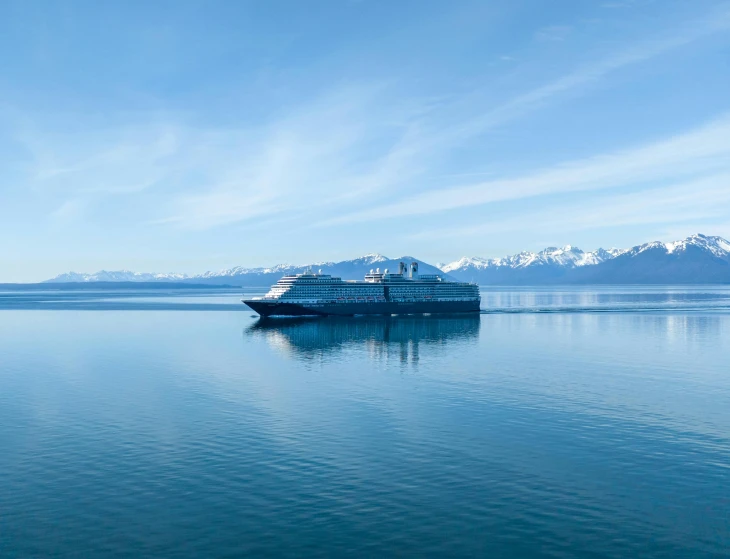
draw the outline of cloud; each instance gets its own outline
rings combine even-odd
[[[61,132],[56,132],[30,127],[25,128],[19,138],[33,159],[28,182],[34,189],[79,193],[121,194],[141,191],[155,184],[165,176],[165,163],[180,151],[180,131],[168,125],[153,122],[148,124],[106,128],[87,128]]]
[[[410,237],[414,240],[426,240],[497,234],[513,231],[536,230],[543,232],[557,231],[564,232],[633,225],[664,224],[676,224],[701,220],[725,219],[730,209],[730,169],[724,172],[629,194],[611,194],[565,203],[544,206],[538,211],[526,212],[514,217],[491,220],[487,223],[451,228],[431,229],[415,233]]]
[[[58,222],[67,222],[75,220],[82,215],[86,207],[86,201],[79,199],[72,199],[64,202],[53,211],[51,213],[51,217]]]
[[[535,33],[535,40],[542,42],[547,42],[564,41],[572,30],[572,27],[567,25],[553,25],[542,28]]]
[[[216,145],[223,169],[193,191],[176,195],[169,207],[169,215],[158,221],[192,229],[205,229],[231,223],[256,219],[280,219],[284,213],[296,219],[316,208],[333,208],[352,203],[364,196],[409,179],[421,172],[420,153],[414,146],[418,144],[420,136],[417,124],[408,118],[415,108],[389,107],[381,88],[365,85],[337,90],[315,101],[293,108],[289,114],[258,130],[248,140],[235,142],[222,150],[228,156],[220,157],[221,144],[225,145],[227,134],[222,134]]]
[[[94,127],[82,122],[68,131],[53,133],[41,128],[24,132],[22,139],[34,159],[28,182],[34,189],[63,192],[71,199],[93,196],[122,196],[162,190],[165,194],[147,217],[154,223],[192,229],[206,229],[237,222],[278,219],[300,220],[303,214],[324,216],[323,223],[331,224],[427,213],[494,201],[571,190],[603,188],[642,177],[631,165],[644,165],[646,177],[658,177],[650,152],[633,154],[645,163],[632,163],[628,153],[604,156],[608,161],[580,161],[515,179],[483,182],[408,195],[423,188],[425,178],[445,175],[441,163],[453,149],[490,129],[544,107],[553,98],[578,89],[628,65],[647,60],[730,25],[727,11],[719,17],[703,18],[663,39],[646,41],[531,90],[485,111],[478,95],[462,106],[459,100],[398,97],[398,83],[342,84],[317,99],[289,106],[265,124],[208,127],[190,124],[184,115],[124,115],[138,120],[136,125]],[[677,161],[690,166],[691,152],[677,153]],[[625,179],[610,167],[616,163],[627,173]],[[593,173],[586,182],[583,172]],[[393,203],[383,203],[387,199],[400,199]]]
[[[487,181],[469,185],[434,190],[406,198],[394,203],[342,216],[326,221],[325,225],[340,223],[428,214],[466,207],[472,207],[499,201],[519,199],[563,192],[594,190],[648,183],[664,179],[730,167],[730,115],[725,115],[700,128],[676,137],[627,150],[566,163],[515,178]]]
[[[629,8],[637,5],[636,0],[625,0],[621,1],[606,2],[601,4],[601,7],[607,9],[614,9]]]
[[[99,126],[89,120],[51,129],[24,123],[16,136],[31,158],[24,183],[30,188],[56,197],[61,192],[71,199],[134,195],[151,190],[162,191],[162,204],[152,209],[160,216],[152,222],[193,229],[203,229],[283,213],[300,214],[303,208],[334,206],[410,178],[422,168],[416,160],[422,154],[412,147],[420,140],[417,120],[424,110],[418,103],[400,105],[389,101],[382,83],[345,84],[311,101],[282,108],[277,116],[262,124],[241,124],[229,127],[191,125],[183,115],[126,115],[137,120],[137,124]]]
[[[720,8],[669,32],[619,50],[603,58],[581,66],[575,70],[486,110],[480,110],[479,106],[481,102],[478,94],[470,96],[465,117],[460,119],[449,119],[446,125],[441,124],[439,117],[455,107],[451,106],[438,106],[432,109],[430,121],[424,118],[419,124],[421,132],[420,137],[410,143],[409,147],[412,151],[420,153],[422,160],[426,161],[454,147],[470,141],[488,131],[525,116],[544,107],[554,98],[575,92],[606,77],[613,72],[651,59],[720,31],[730,29],[730,10],[726,3]]]
[[[730,10],[725,3],[722,8],[705,17],[699,18],[680,29],[676,29],[662,37],[655,37],[614,53],[602,59],[583,66],[572,72],[518,96],[481,114],[473,115],[467,121],[442,132],[441,140],[462,141],[482,133],[489,129],[524,115],[541,107],[552,98],[593,83],[610,74],[625,67],[645,61],[663,54],[717,32],[730,29]]]

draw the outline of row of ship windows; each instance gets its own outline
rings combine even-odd
[[[411,284],[412,280],[401,279],[403,280],[376,282],[369,281],[363,282],[350,282],[339,280],[306,281],[296,280],[281,280],[275,285],[286,286],[298,285],[317,286],[329,286],[333,285],[340,286],[352,286],[364,283],[372,285],[396,285]],[[448,285],[449,282],[445,282],[438,280],[424,279],[426,280],[420,280],[420,283],[431,285]]]
[[[335,293],[330,293],[326,294],[320,293],[313,294],[307,293],[285,293],[278,296],[279,298],[294,299],[329,299],[346,298],[350,299],[355,298],[359,299],[364,298],[372,299],[375,298],[384,299],[385,295],[381,293],[377,294]],[[478,296],[478,293],[463,293],[411,294],[404,293],[400,294],[390,294],[388,298],[392,299],[415,298],[419,299],[424,298],[474,297]]]
[[[307,291],[330,291],[334,290],[345,291],[381,291],[385,288],[380,285],[375,286],[359,286],[355,287],[343,286],[277,286],[272,288],[272,290],[282,291],[293,290],[298,291],[302,290]],[[455,285],[451,286],[447,285],[431,286],[433,285],[421,286],[415,286],[407,285],[405,286],[388,286],[391,291],[432,291],[436,289],[439,291],[464,290],[474,290],[476,286],[466,285]]]
[[[330,298],[315,298],[309,299],[302,297],[298,298],[292,297],[285,299],[290,299],[294,301],[300,301],[324,303],[367,303],[386,302],[385,297],[359,298],[355,298],[351,297],[334,299]],[[434,302],[457,301],[473,301],[479,298],[475,296],[467,296],[461,297],[452,296],[448,297],[419,298],[409,297],[391,298],[388,302],[421,302],[425,301]]]
[[[355,298],[359,299],[363,298],[372,299],[385,299],[384,294],[374,295],[340,294],[329,294],[325,295],[321,294],[286,294],[276,298],[289,299],[350,299]],[[388,299],[398,299],[409,298],[413,299],[455,297],[478,297],[477,293],[462,293],[458,294],[455,293],[451,294],[426,294],[416,295],[410,294],[390,295]]]
[[[293,298],[309,297],[314,298],[361,297],[383,297],[384,293],[320,293],[315,293],[299,292],[293,293],[289,292],[280,294],[271,292],[270,296]],[[389,293],[390,298],[401,297],[442,297],[465,296],[475,296],[479,293],[473,292],[453,292],[449,293]]]
[[[387,287],[392,290],[430,290],[435,289],[442,290],[465,289],[474,289],[476,286],[468,284],[426,284],[416,285],[410,284],[388,285],[379,284],[367,285],[350,285],[344,284],[322,285],[301,285],[297,284],[287,285],[276,284],[270,289],[275,290],[317,290],[322,291],[335,289],[348,291],[355,290],[381,290]]]

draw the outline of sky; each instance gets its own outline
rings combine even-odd
[[[392,257],[411,255],[434,264],[469,256],[493,257],[569,244],[588,250],[679,239],[698,232],[730,237],[730,2],[695,0],[409,1],[128,1],[124,2],[0,0],[0,282],[38,282],[64,272],[130,269],[135,271],[197,273],[231,267],[342,260],[376,252]]]

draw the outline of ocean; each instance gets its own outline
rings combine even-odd
[[[0,291],[0,557],[374,557],[726,557],[730,548],[730,287],[645,287],[484,288],[481,315],[279,319],[261,322],[240,303],[241,290],[168,290]]]

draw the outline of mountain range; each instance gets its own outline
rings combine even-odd
[[[271,285],[284,275],[300,273],[310,269],[327,273],[347,279],[361,279],[372,269],[378,268],[382,270],[388,269],[394,271],[398,269],[399,262],[419,261],[419,272],[426,274],[438,274],[444,276],[443,271],[432,265],[410,256],[405,256],[395,259],[391,259],[379,254],[369,254],[355,259],[338,262],[319,262],[306,265],[296,265],[282,264],[271,267],[247,268],[240,266],[216,272],[207,272],[196,275],[150,273],[141,273],[124,270],[118,271],[101,271],[91,274],[71,272],[57,276],[45,283],[110,282],[176,282],[212,285],[252,286],[259,287]]]
[[[650,242],[627,249],[600,249],[588,253],[569,245],[561,248],[551,247],[539,252],[523,252],[509,257],[492,259],[466,258],[439,266],[443,271],[460,280],[474,281],[482,285],[531,285],[563,283],[568,284],[615,284],[730,283],[730,242],[720,237],[697,234],[675,242]]]
[[[67,273],[46,281],[55,283],[98,282],[179,282],[212,285],[254,286],[261,287],[270,285],[285,274],[300,273],[310,268],[348,279],[360,279],[373,268],[396,270],[400,261],[418,261],[421,273],[430,274],[437,273],[450,279],[476,282],[482,285],[600,284],[613,284],[730,283],[730,242],[720,237],[697,234],[675,242],[651,242],[625,249],[598,249],[589,253],[568,244],[561,248],[551,247],[538,252],[525,252],[501,258],[465,257],[453,262],[434,266],[410,256],[391,259],[379,254],[371,254],[352,260],[337,262],[322,262],[299,266],[283,264],[268,268],[249,268],[239,267],[196,275],[147,273],[124,271],[101,271],[93,274]]]

